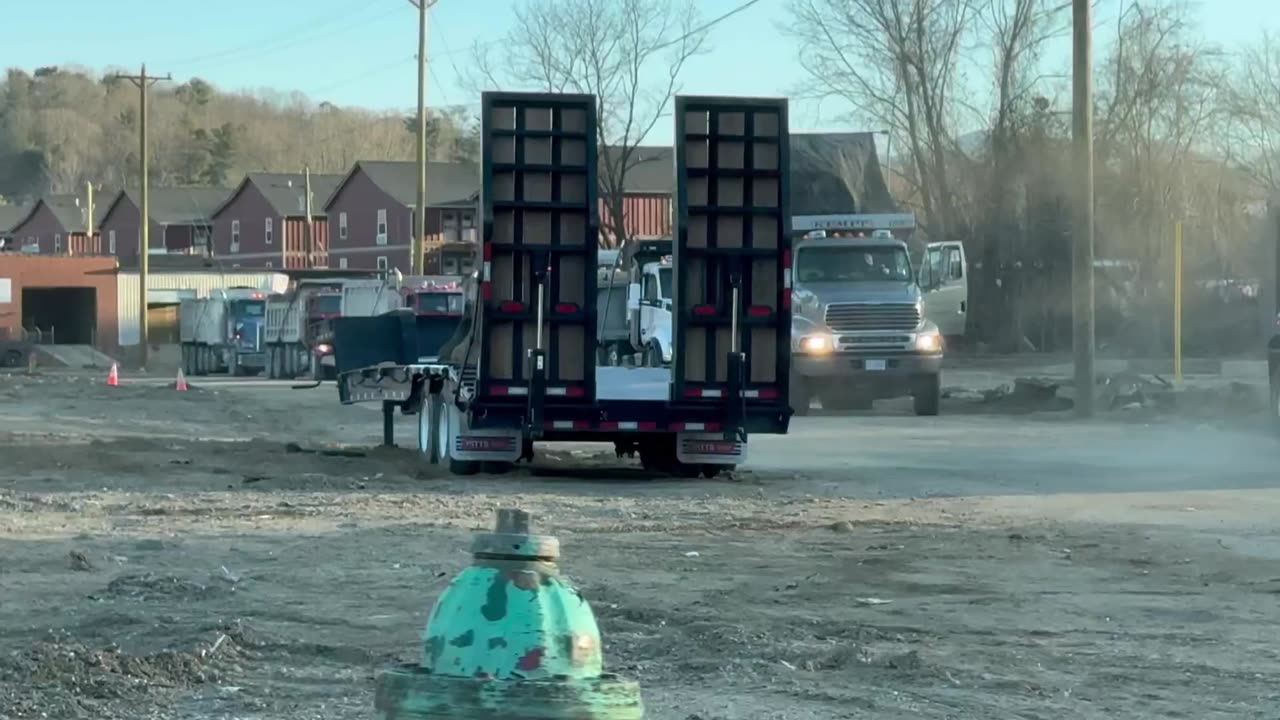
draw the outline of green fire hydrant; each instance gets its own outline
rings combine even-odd
[[[473,546],[474,564],[460,573],[437,599],[424,632],[424,653],[421,663],[396,666],[380,674],[375,705],[379,720],[493,719],[512,720],[640,720],[644,716],[638,683],[604,673],[600,634],[590,604],[558,574],[559,544],[557,538],[530,534],[530,515],[522,510],[501,509],[494,532],[476,535]]]

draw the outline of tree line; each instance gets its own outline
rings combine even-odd
[[[301,172],[305,166],[318,173],[343,173],[357,160],[410,160],[415,157],[417,117],[316,103],[299,93],[251,93],[222,91],[200,78],[177,84],[163,83],[152,88],[149,100],[149,176],[157,186],[205,185],[228,186],[250,171]],[[130,81],[77,68],[45,67],[33,71],[9,68],[0,84],[0,196],[16,201],[50,193],[77,192],[89,182],[109,188],[138,184],[139,93]],[[428,117],[428,148],[434,160],[477,160],[479,145],[478,120],[463,109],[432,110]]]

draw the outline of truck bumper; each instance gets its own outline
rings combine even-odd
[[[244,367],[261,368],[265,368],[267,364],[267,354],[264,352],[256,353],[239,353],[237,356],[238,364]]]
[[[868,389],[877,397],[895,397],[910,392],[912,380],[924,376],[937,375],[941,372],[943,354],[891,353],[834,353],[829,355],[817,356],[796,354],[792,356],[792,372],[814,386],[836,383],[849,384]]]

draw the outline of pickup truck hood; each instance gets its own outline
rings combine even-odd
[[[821,306],[833,303],[915,303],[921,296],[918,288],[914,282],[886,281],[869,281],[867,282],[812,282],[803,284],[797,288],[798,293],[813,296]]]

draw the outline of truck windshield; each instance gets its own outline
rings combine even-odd
[[[425,313],[453,314],[462,312],[463,298],[461,294],[455,293],[440,293],[424,292],[416,294],[416,312]]]
[[[869,247],[812,247],[799,250],[796,256],[796,278],[801,282],[911,281],[913,276],[908,255],[904,248],[897,246],[873,246]]]
[[[265,302],[260,300],[250,300],[233,302],[232,307],[232,313],[238,317],[260,317],[264,315],[265,309]]]
[[[341,314],[341,304],[342,300],[340,295],[320,295],[314,299],[312,307],[315,314],[332,315]]]
[[[668,300],[672,299],[673,293],[673,272],[672,268],[660,268],[658,273],[660,282],[660,293],[662,298]]]

